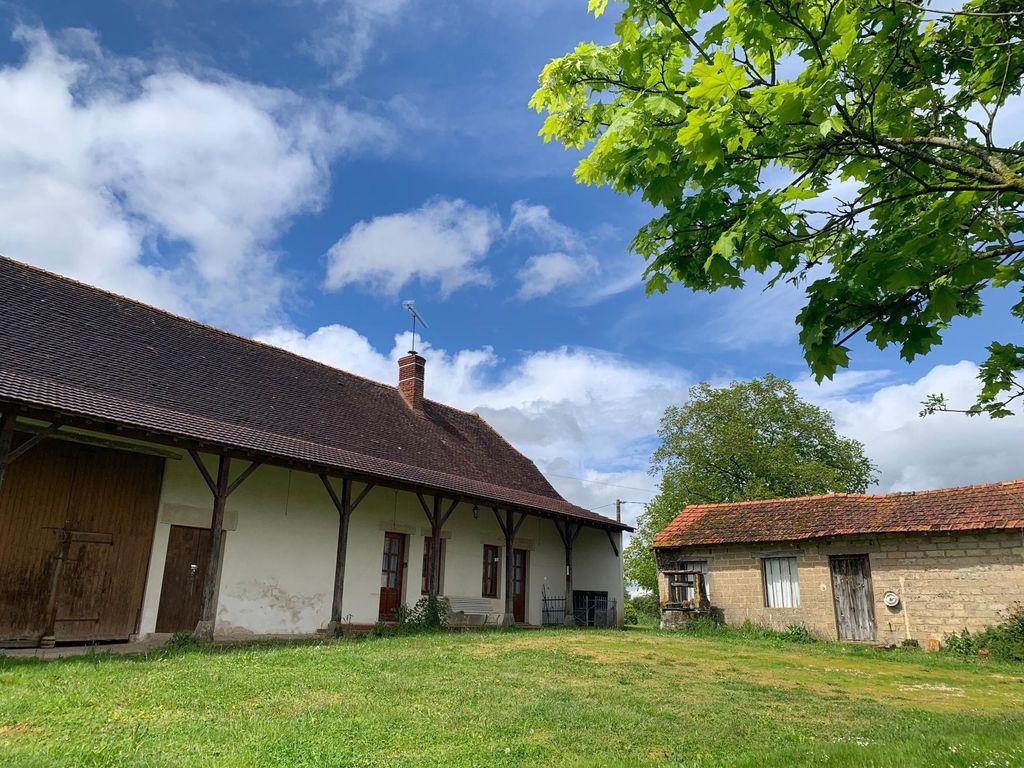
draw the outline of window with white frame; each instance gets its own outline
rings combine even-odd
[[[764,584],[765,604],[767,608],[795,608],[800,606],[800,599],[796,557],[769,557],[762,560]]]

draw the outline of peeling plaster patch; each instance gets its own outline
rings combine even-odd
[[[306,594],[292,594],[283,589],[276,580],[253,580],[237,585],[234,594],[221,596],[218,618],[218,634],[237,636],[259,634],[313,634],[326,620],[326,597],[324,593]]]

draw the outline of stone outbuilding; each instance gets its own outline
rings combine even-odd
[[[827,639],[895,644],[913,640],[933,649],[948,633],[978,630],[1000,621],[1014,604],[1024,601],[1024,480],[910,493],[882,494],[840,494],[758,501],[687,506],[654,540],[664,624],[669,626],[687,616],[696,602],[694,573],[703,573],[707,596],[714,611],[729,625],[749,621],[779,629],[798,624]]]

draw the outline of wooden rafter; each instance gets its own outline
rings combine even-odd
[[[63,422],[56,420],[43,430],[35,434],[15,448],[8,448],[5,456],[0,457],[0,463],[7,465],[11,464],[41,442],[55,433],[63,427]],[[13,429],[14,423],[14,417],[10,415],[11,429]]]
[[[227,489],[227,494],[231,495],[255,470],[261,466],[261,462],[257,461],[252,461],[246,469],[231,483]]]
[[[606,529],[607,536],[615,556],[619,558],[619,550],[612,533],[610,529]]]

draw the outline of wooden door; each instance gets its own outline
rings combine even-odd
[[[45,636],[57,641],[125,640],[136,631],[151,547],[162,474],[163,459],[53,439],[36,446],[9,467],[0,494],[0,645],[37,644]]]
[[[874,641],[876,636],[873,597],[871,585],[869,561],[866,555],[840,556],[830,558],[838,636],[840,640],[863,641]]]
[[[67,524],[76,457],[73,444],[51,441],[38,445],[7,468],[0,494],[0,646],[35,646],[48,631],[50,594],[52,590],[53,571]]]
[[[163,460],[157,457],[78,445],[78,453],[68,517],[70,548],[57,592],[54,636],[57,641],[118,640],[128,638],[137,628],[151,549],[162,477]]]
[[[200,619],[202,604],[202,586],[209,566],[211,529],[171,525],[155,631],[172,633],[182,631],[193,631]]]
[[[400,533],[386,532],[384,542],[379,609],[379,621],[393,621],[396,617],[397,611],[402,602],[405,565],[405,535]]]
[[[512,588],[513,604],[513,615],[516,623],[525,623],[526,619],[527,560],[527,551],[519,549],[513,549],[513,558]]]

